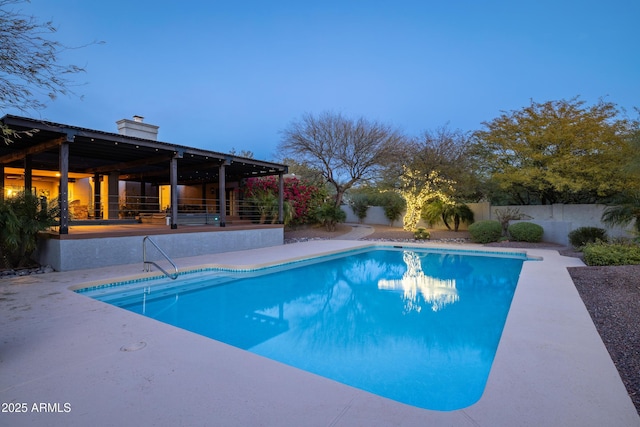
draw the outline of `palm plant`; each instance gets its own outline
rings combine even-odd
[[[259,191],[254,191],[253,194],[246,199],[253,207],[259,216],[258,223],[263,224],[269,223],[274,224],[278,221],[279,212],[278,199],[276,195],[269,191],[261,190]],[[286,226],[294,217],[294,210],[290,201],[284,201],[283,206],[283,222]]]
[[[636,234],[640,234],[640,192],[629,192],[620,194],[604,211],[601,218],[602,222],[610,226],[619,226],[624,227],[632,223]]]
[[[460,223],[463,222],[469,224],[474,223],[474,214],[472,210],[466,204],[457,202],[452,208],[451,212],[454,222],[454,231],[458,231]]]
[[[318,208],[316,212],[316,218],[320,223],[324,225],[327,231],[335,231],[337,223],[343,223],[346,219],[346,214],[341,208],[336,206],[330,202],[326,202]]]
[[[445,204],[440,198],[433,200],[424,206],[421,213],[421,218],[427,222],[430,226],[430,227],[437,223],[437,222],[442,221],[449,230],[451,229],[447,221],[445,213],[447,208]]]
[[[474,220],[474,216],[473,212],[466,204],[459,202],[447,203],[440,199],[435,199],[426,205],[422,211],[422,218],[431,224],[442,221],[448,230],[452,230],[449,222],[453,220],[454,226],[453,231],[458,231],[461,222],[467,223],[471,224]]]
[[[32,194],[27,192],[23,192],[0,203],[0,250],[5,267],[21,267],[29,263],[31,255],[37,247],[37,236],[39,232],[43,231],[56,223],[57,208],[52,209]]]

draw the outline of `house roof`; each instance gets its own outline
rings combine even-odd
[[[69,141],[69,172],[89,174],[107,174],[119,170],[120,180],[133,181],[142,181],[157,184],[169,184],[169,160],[175,156],[178,160],[178,184],[194,184],[218,181],[219,165],[225,164],[226,181],[238,181],[245,178],[287,173],[287,165],[258,160],[170,143],[128,136],[96,130],[11,115],[6,115],[0,121],[9,128],[22,133],[9,144],[0,144],[0,162],[3,166],[23,168],[25,158],[30,155],[32,169],[52,171],[59,171],[59,146],[65,141]]]

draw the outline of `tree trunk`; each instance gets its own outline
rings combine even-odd
[[[344,190],[340,189],[335,189],[337,190],[335,198],[335,207],[340,207],[341,205],[344,194]]]
[[[444,224],[447,228],[450,232],[451,230],[450,224],[449,226],[446,216],[445,215],[445,214],[442,214],[442,220]]]

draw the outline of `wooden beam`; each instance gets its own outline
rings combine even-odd
[[[5,156],[0,157],[0,164],[6,164],[23,159],[30,155],[36,154],[47,151],[53,148],[59,147],[63,142],[67,142],[67,137],[61,137],[53,140],[47,141],[27,148],[18,152],[5,155]]]
[[[125,162],[116,163],[108,165],[92,168],[85,169],[81,172],[89,174],[105,174],[114,171],[131,169],[137,167],[157,164],[161,163],[165,163],[171,159],[174,155],[164,155],[148,158]]]

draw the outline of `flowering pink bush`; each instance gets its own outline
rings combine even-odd
[[[293,208],[294,217],[291,224],[302,224],[314,222],[314,213],[316,208],[322,203],[324,196],[321,190],[314,185],[307,183],[296,177],[285,177],[284,182],[284,200],[290,202]],[[247,179],[244,188],[244,194],[245,198],[255,196],[259,193],[271,193],[277,196],[278,192],[278,178],[275,176],[267,176],[265,177],[251,178]]]

